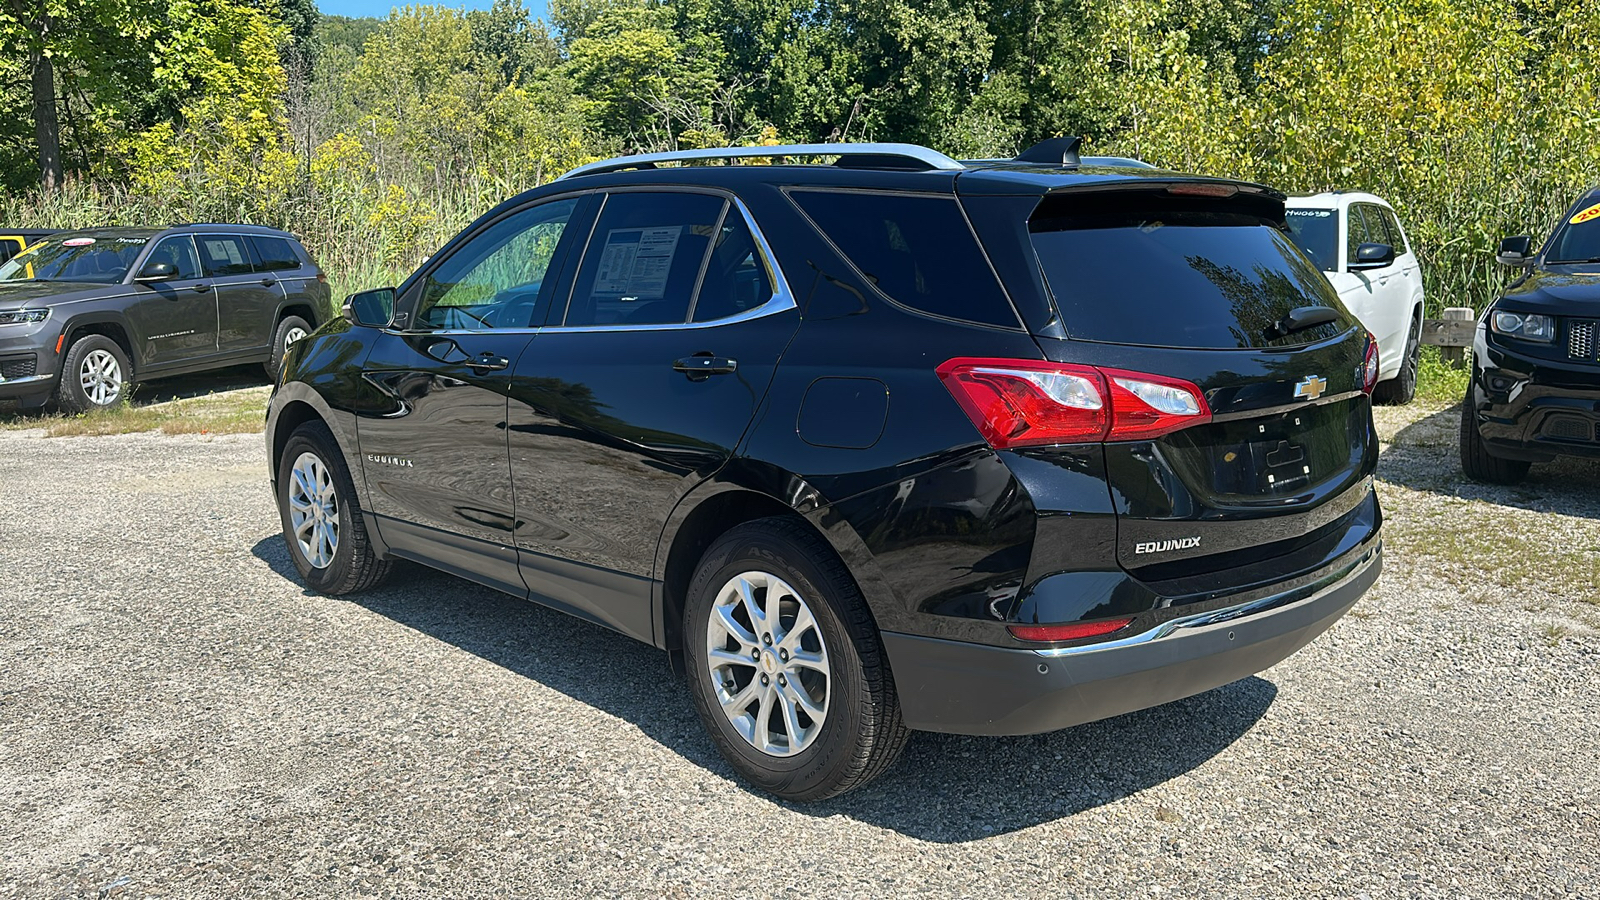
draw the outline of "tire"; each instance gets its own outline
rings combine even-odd
[[[881,639],[867,606],[847,569],[828,545],[803,522],[770,517],[735,527],[712,544],[696,568],[685,603],[683,641],[694,703],[717,748],[742,778],[760,789],[789,800],[815,802],[864,785],[890,768],[908,738]],[[776,594],[778,625],[756,634],[756,613],[743,603],[739,582],[747,584],[764,623],[774,610],[767,604]],[[820,716],[808,715],[799,696],[802,691]],[[724,698],[735,704],[742,694],[746,704],[724,713]],[[745,632],[742,638],[721,623],[730,621]],[[723,656],[712,659],[714,642]],[[758,725],[764,718],[768,725],[764,736]]]
[[[1506,485],[1514,484],[1524,479],[1530,468],[1530,462],[1504,459],[1491,455],[1483,441],[1473,411],[1472,390],[1469,386],[1467,397],[1463,400],[1460,436],[1460,455],[1463,471],[1469,478],[1482,482]]]
[[[365,530],[352,479],[334,437],[325,424],[317,421],[303,424],[292,433],[278,463],[276,498],[288,553],[303,580],[313,591],[341,597],[374,587],[386,578],[393,563],[376,555]],[[302,508],[308,509],[311,521],[296,520]]]
[[[88,334],[74,341],[64,358],[55,397],[58,408],[70,413],[83,413],[115,406],[129,395],[132,384],[132,367],[127,355],[116,342],[101,334]]]
[[[268,359],[264,366],[269,379],[277,382],[289,345],[311,333],[312,326],[299,316],[288,315],[281,320],[276,328]]]
[[[1421,319],[1414,319],[1408,337],[1405,355],[1400,368],[1395,377],[1379,383],[1374,390],[1374,401],[1383,405],[1406,405],[1414,399],[1418,382]]]

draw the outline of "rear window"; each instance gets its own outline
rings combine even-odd
[[[1274,338],[1268,330],[1294,308],[1326,305],[1343,311],[1325,278],[1292,244],[1288,234],[1271,219],[1275,203],[1243,195],[1229,200],[1171,197],[1163,193],[1122,191],[1099,194],[1069,194],[1046,198],[1030,223],[1034,247],[1070,338],[1136,345],[1215,349],[1301,345],[1337,335],[1351,324],[1347,313],[1334,322]]]
[[[280,238],[252,236],[250,240],[256,252],[261,268],[268,271],[300,268],[301,261],[288,240]]]
[[[1338,220],[1336,210],[1332,209],[1290,208],[1285,211],[1290,239],[1323,271],[1338,271]]]
[[[954,197],[831,191],[793,191],[791,197],[841,251],[882,293],[903,306],[938,316],[1003,327],[1019,328],[1018,318],[999,285]]]

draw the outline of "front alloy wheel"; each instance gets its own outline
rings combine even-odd
[[[392,563],[378,555],[365,529],[357,494],[336,439],[324,423],[312,420],[299,426],[290,435],[278,460],[276,495],[284,539],[291,562],[310,588],[327,594],[346,595],[374,586],[384,580]]]
[[[332,562],[338,548],[339,536],[339,497],[328,468],[316,454],[309,451],[300,454],[293,465],[288,492],[289,511],[294,538],[306,560],[316,569],[326,569]]]
[[[826,721],[830,680],[827,650],[810,607],[794,588],[777,576],[763,571],[746,571],[729,580],[719,591],[706,629],[707,665],[711,686],[722,711],[735,730],[754,748],[773,757],[789,757],[806,750],[816,739]]]
[[[124,377],[120,362],[107,350],[96,348],[85,354],[79,366],[78,377],[83,393],[94,406],[103,407],[113,405],[121,396]]]

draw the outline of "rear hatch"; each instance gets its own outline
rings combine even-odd
[[[1045,196],[1029,220],[1029,236],[1066,338],[1037,337],[1047,359],[1178,379],[1198,387],[1210,415],[1148,440],[1109,440],[1105,448],[1108,478],[1118,516],[1118,558],[1122,566],[1145,581],[1186,579],[1283,557],[1287,571],[1297,548],[1327,548],[1329,534],[1347,525],[1368,495],[1377,453],[1363,371],[1369,337],[1285,232],[1282,197],[1257,187],[1204,182],[1149,182],[1094,189],[1057,191]]]

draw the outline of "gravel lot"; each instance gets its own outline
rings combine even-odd
[[[1382,412],[1389,561],[1380,586],[1331,632],[1274,670],[1186,701],[1051,735],[1002,741],[918,734],[892,773],[864,791],[820,806],[789,806],[745,791],[716,756],[660,653],[597,628],[420,568],[404,568],[387,588],[348,602],[310,595],[292,577],[266,484],[260,436],[131,436],[44,439],[37,430],[0,433],[0,897],[279,896],[940,896],[1600,896],[1600,611],[1593,588],[1600,566],[1600,466],[1570,463],[1542,467],[1519,489],[1488,489],[1459,479],[1452,412],[1415,408]]]

